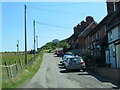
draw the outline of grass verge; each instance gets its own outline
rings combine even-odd
[[[35,62],[31,65],[30,66],[28,65],[27,69],[24,70],[20,72],[19,73],[17,76],[12,79],[7,80],[2,83],[2,88],[16,88],[26,81],[27,80],[31,79],[38,70],[40,67],[41,62],[42,62],[43,53],[42,51],[39,55],[39,57],[35,60],[37,61],[33,61]]]

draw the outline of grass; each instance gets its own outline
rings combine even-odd
[[[4,61],[5,63],[6,61],[7,65],[10,65],[15,64],[15,61],[18,62],[18,60],[22,60],[21,61],[24,65],[25,55],[23,53],[19,54],[13,53],[3,53],[2,56],[2,65],[5,65]],[[28,54],[27,57],[28,57],[27,60],[28,61],[35,56],[33,55],[35,54]]]
[[[2,88],[16,88],[20,86],[18,85],[20,85],[27,80],[33,77],[36,72],[37,72],[40,67],[40,66],[42,59],[43,53],[42,51],[39,55],[39,57],[35,60],[37,61],[33,61],[35,62],[31,65],[28,65],[27,69],[25,69],[19,72],[13,79],[5,80],[2,82]]]

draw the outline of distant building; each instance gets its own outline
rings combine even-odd
[[[82,54],[87,53],[87,49],[86,48],[88,47],[88,43],[90,42],[87,42],[88,38],[87,36],[92,29],[96,27],[97,23],[95,22],[93,17],[91,16],[87,16],[86,19],[86,23],[85,21],[81,21],[81,23],[80,23],[76,26],[74,28],[74,34],[70,37],[68,39],[68,43],[71,45],[72,49],[72,50],[76,50],[77,52],[76,53],[80,55],[84,55]]]

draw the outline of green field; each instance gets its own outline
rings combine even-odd
[[[10,53],[2,53],[2,65],[5,65],[4,61],[5,63],[6,61],[7,65],[10,65],[15,64],[15,60],[17,63],[20,59],[23,65],[24,64],[25,56],[23,53],[17,53],[17,54],[13,52],[8,52]],[[28,54],[27,57],[28,57],[27,60],[28,61],[35,56],[33,55],[35,54]]]
[[[24,61],[24,55],[23,53],[19,54],[16,54],[12,52],[13,53],[2,53],[2,64],[3,66],[5,61],[7,64],[7,65],[11,66],[9,65],[15,64],[15,60],[17,62],[19,71],[16,75],[16,68],[17,67],[13,67],[12,69],[13,75],[14,73],[15,75],[12,76],[14,77],[10,79],[9,77],[8,79],[8,74],[7,74],[5,66],[3,69],[2,67],[2,87],[5,88],[13,88],[18,86],[26,80],[29,79],[36,73],[40,66],[40,64],[42,60],[43,53],[42,51],[39,55],[38,53],[38,57],[37,60],[33,62],[34,63],[29,65],[29,63],[26,69],[24,66],[25,66]],[[27,55],[28,59],[27,58],[28,62],[30,59],[34,57],[34,54],[29,54]],[[20,68],[19,59],[21,60],[22,65],[22,69]]]

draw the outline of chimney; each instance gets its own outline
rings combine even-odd
[[[106,4],[107,2],[107,10],[108,14],[110,14],[114,12],[114,4],[113,0],[107,0]]]
[[[106,4],[107,2],[107,10],[108,14],[114,13],[113,12],[118,10],[119,8],[120,10],[120,0],[107,0]]]
[[[74,33],[78,32],[77,31],[77,27],[75,25],[74,29]]]
[[[92,23],[94,20],[92,16],[87,16],[86,19],[86,21],[88,25]]]
[[[82,21],[81,22],[81,26],[86,27],[87,25],[87,24],[84,20]]]
[[[119,10],[120,10],[120,0],[116,0],[115,5],[116,11]]]

